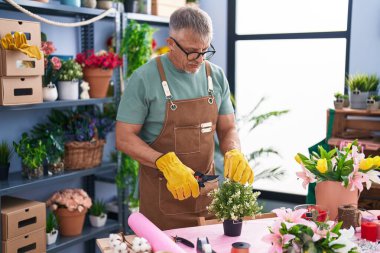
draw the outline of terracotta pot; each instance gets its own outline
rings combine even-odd
[[[338,207],[342,205],[356,205],[357,207],[359,196],[359,190],[350,191],[351,187],[345,188],[341,182],[333,181],[325,181],[317,183],[315,188],[316,200],[316,204],[323,206],[327,208],[329,212],[329,220],[335,220],[337,216],[338,212]]]
[[[83,79],[89,83],[90,87],[89,93],[91,98],[102,98],[106,97],[109,86],[110,81],[113,74],[113,69],[92,68],[88,68],[86,67],[83,71]]]
[[[54,211],[55,215],[57,216],[59,227],[59,231],[62,236],[76,236],[81,234],[82,232],[83,227],[85,219],[85,216],[87,212],[87,208],[81,212],[77,211],[79,210],[74,211],[70,211],[66,208],[58,208],[58,209]]]

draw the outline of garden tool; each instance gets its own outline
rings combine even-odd
[[[15,32],[13,36],[9,33],[4,36],[1,40],[1,44],[3,49],[8,50],[17,50],[23,53],[29,57],[38,59],[39,61],[42,57],[42,56],[41,52],[37,46],[32,46],[27,44],[27,42],[26,37],[24,33]]]
[[[194,174],[195,179],[198,181],[199,188],[200,187],[204,188],[205,186],[205,182],[211,181],[217,179],[218,179],[219,176],[217,175],[206,175],[198,171],[197,170]]]
[[[191,248],[194,248],[195,247],[193,243],[190,241],[182,237],[180,237],[176,235],[177,236],[170,236],[173,238],[174,242],[179,243],[181,243]]]

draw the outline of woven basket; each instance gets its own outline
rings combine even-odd
[[[65,165],[65,169],[70,170],[76,170],[81,169],[92,168],[97,166],[101,164],[102,160],[103,152],[103,148],[106,140],[96,140],[98,141],[86,142],[75,142],[77,141],[65,143],[65,156],[64,161]]]

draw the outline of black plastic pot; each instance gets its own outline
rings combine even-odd
[[[10,163],[9,163],[5,165],[0,164],[0,179],[1,181],[8,180],[9,171],[10,165]]]
[[[235,237],[241,235],[242,225],[242,220],[224,220],[223,222],[224,234],[227,236]]]

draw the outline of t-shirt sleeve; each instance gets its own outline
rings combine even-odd
[[[148,106],[146,98],[146,88],[144,84],[144,75],[141,74],[140,71],[135,71],[129,79],[123,94],[120,101],[117,114],[117,120],[127,123],[134,124],[143,124],[147,114],[148,110]]]
[[[222,79],[222,84],[221,101],[221,105],[219,109],[219,115],[225,115],[229,114],[234,113],[234,109],[232,105],[231,98],[230,90],[228,81],[226,77],[223,72],[222,70],[221,72]]]

